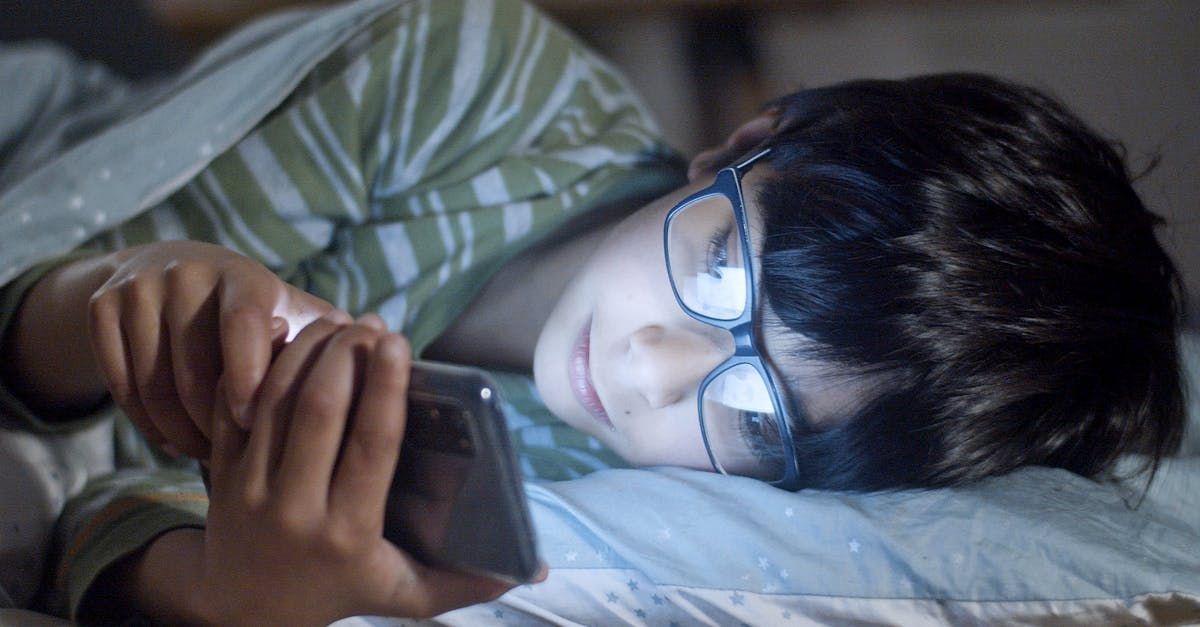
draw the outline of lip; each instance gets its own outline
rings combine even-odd
[[[592,381],[590,366],[590,334],[593,320],[589,317],[577,336],[569,355],[567,367],[571,390],[579,404],[599,423],[607,429],[613,430],[614,426],[599,397]]]

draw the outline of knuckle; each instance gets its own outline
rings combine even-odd
[[[332,345],[336,348],[342,350],[361,350],[370,346],[381,333],[377,330],[361,325],[355,324],[344,328],[336,334],[332,341]]]
[[[154,281],[150,279],[140,277],[129,281],[121,288],[124,304],[134,308],[139,308],[152,306],[157,298],[158,288]]]
[[[251,324],[255,321],[263,318],[264,314],[259,306],[249,303],[236,303],[229,306],[222,314],[222,326],[230,328],[242,327]]]
[[[321,550],[329,556],[338,559],[352,558],[361,552],[363,534],[357,529],[346,523],[331,523],[326,526],[320,542]]]
[[[297,417],[304,415],[310,415],[320,420],[333,419],[342,411],[340,399],[338,395],[331,394],[320,386],[309,386],[301,390],[297,398],[296,413]]]
[[[261,385],[259,389],[259,403],[264,406],[274,406],[282,398],[289,394],[291,387],[291,383],[280,377],[268,377]]]
[[[297,539],[305,539],[309,537],[311,528],[310,518],[305,510],[293,503],[277,503],[266,515],[269,523],[281,537]]]
[[[250,482],[239,482],[232,492],[232,503],[239,509],[256,519],[270,520],[265,509],[268,503],[262,491]]]
[[[192,287],[206,280],[209,273],[204,264],[193,260],[181,260],[170,263],[165,269],[164,273],[167,281],[173,288],[186,287]]]
[[[89,313],[93,324],[97,323],[114,314],[120,303],[115,291],[106,287],[102,287],[91,295],[88,304]]]
[[[371,425],[360,423],[354,426],[354,434],[346,444],[348,450],[347,454],[352,456],[362,467],[373,468],[395,456],[401,443],[398,429],[386,429]]]

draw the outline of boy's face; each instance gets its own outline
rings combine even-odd
[[[534,372],[537,387],[549,409],[568,424],[593,435],[634,465],[671,465],[711,470],[697,418],[697,389],[706,375],[735,351],[731,334],[693,319],[677,304],[667,275],[663,247],[663,225],[667,212],[684,197],[713,183],[709,175],[651,203],[615,225],[577,275],[568,284],[542,330],[535,349]],[[766,167],[752,168],[741,180],[755,259],[761,243],[761,219],[754,197]],[[763,340],[772,346],[770,331]]]

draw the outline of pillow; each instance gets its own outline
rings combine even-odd
[[[755,624],[1074,623],[1171,624],[1200,622],[1200,468],[1200,457],[1193,448],[1186,456],[1168,460],[1143,496],[1142,483],[1101,484],[1062,470],[1032,467],[963,488],[866,494],[778,490],[753,480],[674,468],[601,470],[575,480],[526,485],[542,555],[552,569],[546,583],[515,588],[497,601],[447,613],[431,621],[436,624]],[[414,621],[355,617],[343,625],[405,625]],[[1197,365],[1196,338],[1184,341],[1190,364]],[[1200,418],[1193,410],[1190,427],[1193,435]]]

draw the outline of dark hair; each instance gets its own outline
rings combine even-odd
[[[1181,297],[1177,272],[1152,232],[1161,219],[1147,210],[1133,189],[1120,150],[1098,136],[1054,100],[1034,90],[983,76],[952,74],[893,81],[867,80],[802,91],[772,103],[781,112],[766,160],[771,171],[756,196],[766,223],[761,259],[765,299],[777,320],[805,340],[789,350],[832,365],[834,373],[862,381],[867,396],[824,430],[797,424],[796,444],[804,486],[856,490],[955,485],[1031,465],[1061,467],[1092,478],[1112,470],[1122,453],[1145,453],[1152,476],[1160,459],[1178,448],[1184,421],[1176,342]]]

